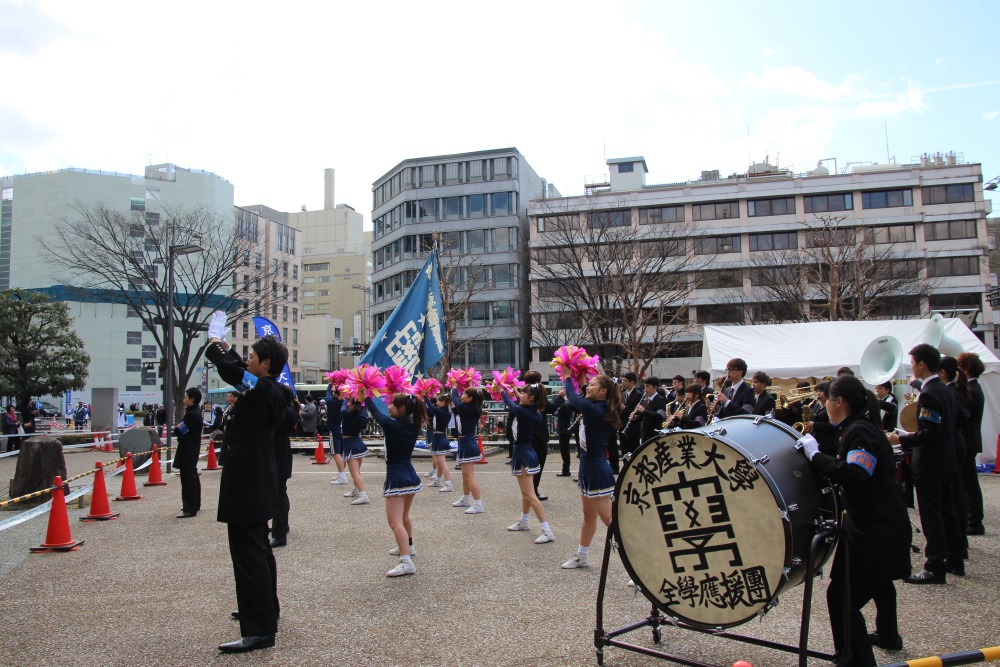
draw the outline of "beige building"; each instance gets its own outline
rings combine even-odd
[[[343,347],[355,343],[368,344],[371,331],[364,326],[369,319],[369,305],[367,300],[371,292],[370,234],[363,231],[363,216],[347,204],[335,204],[334,169],[326,169],[324,175],[324,209],[288,213],[289,224],[301,231],[302,253],[301,312],[309,326],[317,329],[308,337],[312,342],[300,351],[310,368],[318,371],[353,365],[357,357],[340,354]]]

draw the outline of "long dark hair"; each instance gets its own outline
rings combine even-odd
[[[427,421],[427,413],[423,401],[418,399],[413,395],[402,393],[395,393],[392,398],[391,402],[398,410],[402,410],[407,418],[415,424],[418,432]]]
[[[870,421],[881,430],[882,426],[880,419],[880,407],[877,398],[874,393],[866,389],[860,380],[852,375],[842,375],[831,381],[825,393],[830,399],[842,398],[849,407],[851,415],[857,415]]]
[[[471,404],[476,411],[481,411],[484,398],[482,391],[480,389],[468,387],[464,390],[463,394],[470,396],[473,399]]]
[[[606,397],[607,405],[604,421],[607,424],[615,428],[619,427],[621,422],[622,404],[620,388],[609,376],[602,374],[596,377],[599,383],[599,386],[606,389],[607,393]]]
[[[960,368],[956,359],[949,356],[942,356],[937,367],[939,371],[944,371],[949,383],[953,382],[963,401],[967,403],[971,401],[971,395],[968,388],[968,381],[964,371]]]

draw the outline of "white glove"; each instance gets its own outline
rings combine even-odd
[[[812,434],[806,434],[796,442],[796,448],[801,450],[810,462],[814,456],[819,452],[819,444]]]
[[[211,318],[208,329],[208,335],[210,339],[215,338],[221,340],[224,338],[228,330],[227,321],[227,314],[223,311],[216,311]]]

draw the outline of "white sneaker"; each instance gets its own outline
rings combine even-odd
[[[563,563],[561,567],[564,569],[589,568],[589,555],[577,553],[567,561]]]
[[[452,507],[472,507],[472,503],[468,499],[462,498],[452,503]]]
[[[541,544],[553,541],[555,539],[553,531],[549,528],[544,528],[534,542],[537,544]]]
[[[388,551],[389,555],[396,556],[400,556],[400,551],[398,546]],[[415,549],[411,544],[409,547],[409,555],[414,558],[415,555]]]
[[[435,478],[426,486],[431,487],[440,487],[442,486],[440,481],[436,478]]]
[[[436,471],[433,469],[426,473],[425,472],[425,477],[429,477],[428,478],[437,476],[436,475]]]
[[[415,566],[412,560],[400,560],[399,564],[387,571],[385,576],[392,577],[397,577],[407,575],[415,574]]]
[[[482,505],[473,504],[473,505],[464,510],[464,513],[469,514],[473,514],[484,513],[484,509]]]
[[[527,520],[518,520],[517,522],[507,527],[507,531],[526,531],[530,530],[529,521]]]
[[[352,498],[356,497],[360,494],[358,490],[355,486],[351,491],[343,494],[343,497]]]
[[[348,480],[344,477],[337,476],[332,479],[331,482],[332,485],[344,485],[348,484]]]
[[[369,498],[365,492],[362,492],[349,504],[354,505],[360,505],[367,504],[370,502]]]
[[[445,483],[443,487],[439,489],[439,492],[453,492],[453,488],[451,482],[445,482]]]

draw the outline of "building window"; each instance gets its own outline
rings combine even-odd
[[[292,292],[292,299],[293,303],[297,303],[298,299],[298,289],[297,287],[293,287]]]
[[[329,289],[325,289],[323,290],[319,290],[318,295],[321,297],[327,297],[331,294]]]
[[[692,205],[693,220],[697,221],[719,219],[726,219],[739,218],[739,204],[735,201],[730,202],[723,202],[703,204],[696,204]]]
[[[330,271],[330,265],[329,261],[324,263],[309,263],[303,264],[303,271],[307,273],[309,272],[326,271]]]
[[[145,200],[142,198],[131,197],[130,200],[130,209],[133,211],[145,211]]]
[[[138,318],[139,316],[138,312],[131,306],[126,306],[126,318]]]
[[[466,213],[467,217],[483,217],[485,213],[485,195],[481,194],[474,194],[468,196],[466,200]]]
[[[126,334],[126,344],[142,344],[142,332],[140,331],[134,332],[129,330]]]
[[[588,214],[588,224],[591,229],[602,229],[631,226],[631,213],[630,209],[620,209],[616,210],[596,211]]]
[[[491,216],[510,215],[513,211],[513,192],[497,192],[491,194],[490,198],[491,202]]]
[[[684,206],[666,206],[668,207],[646,208],[639,209],[639,220],[640,224],[651,224],[684,222]]]
[[[330,310],[331,308],[331,304],[327,303],[320,303],[319,306],[319,310]]]
[[[862,192],[862,209],[872,209],[893,207],[912,206],[912,189],[900,189],[898,190],[890,190],[866,192]]]
[[[271,316],[272,320],[277,319],[278,309],[278,305],[276,304],[272,304],[271,307]]]
[[[499,265],[494,265],[492,269],[494,285],[499,288],[516,286],[516,271],[514,265],[503,264]]]
[[[332,278],[328,275],[324,275],[326,276],[320,276],[317,281],[319,283],[329,283],[331,279]]]
[[[634,173],[634,163],[620,163],[616,166],[619,174],[626,173]]]
[[[293,280],[298,280],[299,276],[299,269],[297,264],[293,264],[292,266],[293,274]]]
[[[945,294],[929,295],[929,306],[931,310],[977,309],[982,309],[982,293],[955,293],[953,294]]]
[[[292,323],[297,325],[298,321],[298,309],[293,307],[292,312]]]
[[[144,359],[156,359],[158,355],[157,345],[142,345],[142,349],[141,356]]]
[[[954,185],[947,185],[923,187],[921,190],[922,203],[926,205],[941,204],[964,203],[974,201],[974,189],[972,184],[958,184]]]
[[[469,346],[469,364],[479,366],[490,366],[490,341],[474,341]]]
[[[928,260],[928,278],[973,275],[979,275],[979,258],[975,256],[965,256],[963,257],[956,257],[936,258]]]
[[[686,245],[685,239],[654,239],[642,242],[639,246],[639,255],[641,259],[656,259],[664,257],[677,257],[685,255]]]
[[[244,321],[243,323],[242,321],[242,337],[247,338],[249,337],[249,322]]]
[[[803,197],[805,213],[818,213],[842,211],[853,210],[853,196],[850,192],[840,194],[808,196]]]
[[[701,305],[697,306],[697,318],[699,323],[704,324],[726,324],[735,323],[742,324],[744,320],[744,314],[742,306],[731,304],[720,304],[718,305]]]
[[[696,288],[702,289],[723,288],[739,288],[743,286],[743,280],[742,271],[737,269],[731,270],[716,270],[700,272],[696,274]]]
[[[262,257],[261,253],[256,253],[255,258],[255,268],[257,269],[261,269],[262,267]]]
[[[292,350],[292,364],[297,366],[298,362],[298,350]]]
[[[797,232],[788,232],[785,233],[753,234],[749,235],[749,249],[751,252],[793,249],[797,248]]]
[[[312,304],[304,304],[303,308],[304,312],[310,312],[315,310],[316,306]]]
[[[866,232],[869,236],[870,240],[877,244],[894,243],[911,243],[915,241],[915,229],[913,225],[897,225],[893,226],[870,227]]]
[[[443,198],[442,203],[443,213],[446,220],[459,218],[462,214],[462,197],[458,196],[448,197]]]
[[[283,262],[282,267],[283,265],[283,276],[284,278],[288,278],[289,270],[289,263],[287,262]]]
[[[957,221],[951,221],[927,223],[924,224],[924,230],[925,240],[930,241],[939,241],[957,239],[969,239],[977,237],[977,228],[975,220],[959,220]]]
[[[498,251],[512,249],[516,240],[516,228],[497,228],[493,230],[493,248]]]
[[[287,327],[283,327],[282,329],[281,340],[283,341],[287,341],[288,339],[288,331]]]
[[[424,199],[417,202],[419,210],[419,215],[420,221],[431,221],[436,220],[438,199]]]
[[[492,321],[494,324],[512,322],[516,320],[516,311],[515,306],[516,302],[512,301],[497,301],[492,304]]]
[[[142,363],[141,359],[131,358],[126,358],[126,372],[142,372]]]
[[[292,333],[292,344],[298,344],[298,330],[293,328]],[[339,334],[334,337],[339,338]]]
[[[466,238],[467,248],[470,252],[475,251],[483,251],[486,247],[486,230],[471,230],[466,232]]]
[[[579,226],[579,216],[570,214],[568,215],[562,215],[539,217],[537,219],[537,228],[539,232],[554,231],[567,231]]]
[[[716,254],[722,254],[736,252],[740,252],[741,248],[740,241],[740,236],[721,236],[717,237],[705,237],[695,239],[695,255]]]
[[[754,200],[748,200],[747,204],[749,217],[755,217],[779,215],[795,214],[795,201],[794,197],[781,198]]]
[[[243,359],[248,359],[248,346],[243,344],[242,349],[242,355]]]
[[[147,225],[155,226],[160,223],[160,213],[148,211],[144,213],[144,218]]]
[[[516,356],[517,341],[513,339],[493,340],[493,366],[516,366],[518,363]]]

